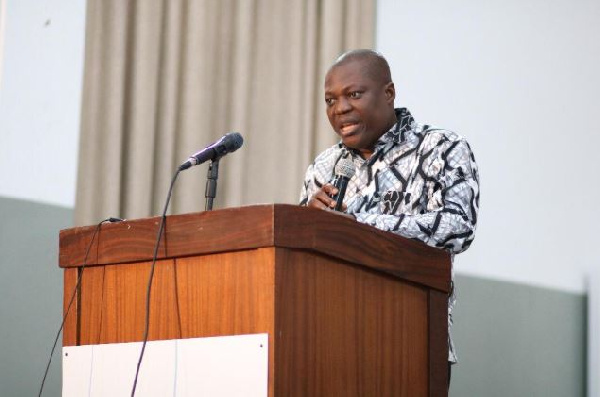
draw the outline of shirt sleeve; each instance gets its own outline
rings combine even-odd
[[[306,172],[300,196],[299,205],[306,206],[308,202],[309,197],[311,197],[314,192],[312,192],[314,183],[314,178],[313,163],[308,168]]]
[[[325,184],[332,179],[332,172],[336,163],[345,153],[343,149],[338,145],[337,145],[328,149],[319,155],[315,160],[308,168],[306,172],[300,196],[299,205],[306,206],[310,198]]]
[[[461,139],[441,155],[444,165],[438,181],[441,185],[441,189],[427,198],[429,204],[437,202],[442,205],[431,205],[437,209],[416,214],[383,214],[360,212],[353,214],[359,222],[371,225],[379,229],[392,232],[408,238],[419,240],[434,247],[447,249],[454,253],[459,253],[467,249],[473,241],[477,222],[477,215],[479,204],[479,182],[478,171],[473,154],[467,142]]]

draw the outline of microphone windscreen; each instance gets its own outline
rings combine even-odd
[[[240,148],[243,144],[243,138],[241,134],[237,132],[232,132],[225,135],[223,141],[224,144],[227,149],[228,152],[232,152],[235,151]]]
[[[356,172],[354,163],[350,159],[346,158],[341,158],[343,159],[339,160],[335,167],[335,175],[350,179],[354,176],[355,172]]]

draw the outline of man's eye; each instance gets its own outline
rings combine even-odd
[[[333,105],[334,101],[334,99],[332,98],[326,98],[325,101],[328,106],[329,106]]]
[[[353,99],[357,99],[361,97],[362,93],[363,92],[358,91],[354,91],[349,93],[349,97]]]

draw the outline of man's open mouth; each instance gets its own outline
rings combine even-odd
[[[359,122],[345,122],[341,124],[340,133],[343,135],[348,135],[353,134],[357,130],[359,126]]]

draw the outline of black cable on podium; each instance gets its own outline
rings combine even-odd
[[[241,147],[243,143],[243,138],[238,132],[232,132],[225,135],[216,142],[193,155],[177,169],[171,181],[166,201],[163,210],[156,240],[146,293],[146,308],[144,337],[139,357],[136,368],[136,372],[131,392],[131,397],[135,396],[139,373],[147,342],[149,330],[150,308],[151,289],[158,252],[165,225],[166,215],[174,184],[180,172],[193,166],[198,165],[210,160],[211,164],[209,171],[207,185],[207,190],[209,185],[214,187],[210,194],[216,195],[216,180],[215,171],[218,176],[218,161],[227,154],[235,151]],[[215,181],[211,181],[211,174]],[[208,191],[207,192],[207,199],[209,198]],[[210,206],[212,209],[212,199]],[[213,168],[216,163],[216,169]]]
[[[149,329],[150,309],[151,288],[157,257],[166,219],[166,214],[172,193],[174,184],[179,174],[182,170],[180,166],[173,176],[171,181],[167,197],[163,210],[159,227],[157,234],[153,256],[146,292],[146,309],[144,335],[143,342],[136,368],[136,373],[131,392],[131,396],[134,396],[136,390],[139,372],[144,354],[147,342]]]
[[[107,222],[111,222],[111,223],[124,221],[123,219],[111,217],[101,221],[97,224],[87,248],[81,268],[79,269],[77,281],[70,298],[69,303],[54,341],[49,358],[44,374],[40,387],[38,397],[41,397],[54,352],[59,338],[63,330],[66,319],[68,315],[77,292],[79,290],[83,274],[86,267],[89,254],[94,241],[102,225]]]

